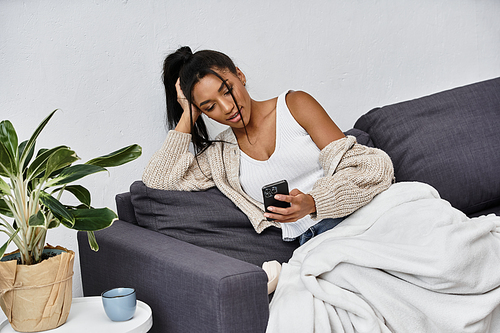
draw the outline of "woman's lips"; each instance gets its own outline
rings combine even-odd
[[[227,119],[228,121],[233,122],[237,122],[241,119],[241,115],[239,110],[238,112],[237,112],[231,117]]]

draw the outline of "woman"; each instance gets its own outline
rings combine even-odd
[[[284,241],[298,238],[302,244],[315,235],[335,227],[345,217],[366,204],[376,195],[390,186],[393,178],[393,168],[390,159],[383,151],[358,145],[354,137],[344,135],[317,101],[305,92],[289,91],[267,101],[254,101],[245,88],[246,78],[242,71],[234,65],[230,58],[220,52],[207,50],[192,53],[190,47],[182,47],[167,57],[164,63],[164,81],[167,103],[167,117],[171,128],[163,145],[152,157],[143,175],[143,181],[147,186],[159,189],[197,191],[216,186],[245,213],[258,233],[271,226],[281,227]],[[264,211],[261,188],[265,185],[286,178],[292,189],[288,195],[276,195],[275,199],[290,203],[288,208],[270,207],[268,212]],[[210,140],[201,113],[229,128],[218,135],[215,141]],[[193,143],[195,154],[189,152],[189,142]]]

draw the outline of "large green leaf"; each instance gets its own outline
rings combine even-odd
[[[85,163],[85,164],[101,166],[102,167],[113,167],[121,165],[127,163],[136,159],[142,154],[142,149],[139,145],[135,144],[115,151],[109,154],[99,157],[93,159]]]
[[[52,179],[47,182],[46,187],[58,186],[68,184],[74,181],[82,178],[88,175],[103,171],[106,171],[106,169],[99,166],[83,164],[75,165],[66,168],[56,177]]]
[[[77,230],[84,231],[94,231],[103,229],[109,227],[117,217],[116,213],[108,208],[103,208],[95,209],[89,208],[91,209],[79,209],[71,210],[70,213],[74,218],[75,222],[72,228]]]
[[[41,190],[40,195],[40,199],[43,205],[49,209],[59,221],[69,227],[73,227],[75,221],[73,215],[67,210],[65,206],[56,199],[49,194]]]
[[[27,168],[28,164],[31,160],[34,154],[35,146],[33,145],[30,150],[26,156],[23,167],[23,171],[24,170]],[[18,148],[18,152],[20,156],[23,155],[24,149],[25,149],[28,142],[28,140],[25,140],[20,144]]]
[[[74,151],[67,148],[63,148],[56,151],[48,158],[46,166],[45,177],[49,177],[53,173],[58,170],[66,167],[70,165],[79,159]]]
[[[47,163],[50,157],[58,151],[62,149],[70,149],[66,146],[58,146],[51,149],[42,149],[38,152],[37,156],[33,162],[29,165],[27,173],[27,179],[31,179],[37,177],[45,171],[47,166]]]
[[[6,148],[12,159],[17,158],[18,150],[18,139],[17,134],[11,122],[7,120],[3,120],[5,121],[0,122],[0,142],[2,142]]]
[[[32,135],[25,146],[24,150],[23,151],[19,160],[20,164],[24,164],[24,162],[27,158],[29,154],[36,142],[36,140],[41,132],[57,110],[57,109],[52,112],[41,122]]]
[[[71,193],[84,205],[88,208],[90,207],[91,203],[91,195],[89,191],[84,187],[80,185],[70,185],[68,186],[59,188],[53,191],[54,192],[60,191],[61,190],[65,190]]]
[[[0,214],[4,215],[8,217],[13,218],[13,214],[6,203],[3,199],[0,199]]]
[[[14,159],[11,155],[8,149],[4,143],[0,141],[0,176],[8,177],[15,176],[17,173],[15,160]]]

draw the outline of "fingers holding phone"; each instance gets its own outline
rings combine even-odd
[[[273,216],[276,214],[270,214],[276,212],[277,214],[276,208],[286,208],[290,207],[290,203],[283,201],[277,200],[276,197],[282,195],[289,195],[288,184],[286,180],[282,180],[271,184],[265,185],[262,189],[264,204],[266,212],[265,217],[270,221],[276,220],[278,216]]]
[[[297,189],[294,189],[288,194],[288,183],[285,180],[264,186],[263,189],[264,204],[267,212],[264,215],[268,220],[283,223],[295,222],[303,217],[316,211],[314,200],[311,195],[304,193]]]

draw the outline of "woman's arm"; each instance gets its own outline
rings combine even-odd
[[[196,157],[189,151],[189,145],[191,141],[191,129],[192,125],[197,119],[201,113],[196,106],[190,104],[184,95],[180,87],[180,79],[177,79],[175,86],[177,94],[177,100],[184,112],[176,126],[175,131],[169,131],[167,137],[160,150],[157,151],[150,160],[143,174],[143,182],[149,187],[168,190],[184,190],[188,191],[203,190],[214,186],[211,176],[209,165],[206,159],[206,154],[203,153]]]
[[[368,203],[378,194],[390,187],[394,178],[393,164],[389,156],[380,149],[367,147],[356,143],[355,137],[349,136],[344,139],[338,140],[331,143],[321,151],[320,162],[326,175],[318,180],[309,194],[315,199],[316,211],[313,217],[318,220],[326,218],[334,218],[347,216]]]
[[[180,87],[180,77],[176,82],[175,86],[177,94],[177,101],[181,106],[183,110],[183,114],[182,114],[180,119],[176,126],[175,130],[179,132],[186,133],[191,133],[192,126],[196,121],[201,114],[201,111],[194,105],[189,103],[189,102],[182,91]]]
[[[195,159],[194,155],[189,151],[189,146],[191,139],[191,135],[177,131],[169,131],[167,137],[160,150],[157,151],[150,160],[143,174],[143,182],[149,187],[167,190],[180,190],[191,191],[204,190],[214,186],[212,179],[208,161],[205,152],[201,154]]]
[[[357,144],[354,137],[346,137],[316,100],[305,92],[296,91],[288,93],[286,102],[292,114],[296,120],[308,133],[321,151],[320,162],[325,172],[325,176],[318,180],[310,193],[305,194],[296,189],[292,190],[288,196],[278,194],[275,199],[292,203],[290,208],[275,208],[272,213],[277,214],[265,214],[266,217],[273,218],[282,223],[295,221],[310,213],[315,219],[333,218],[346,216],[365,205],[376,195],[389,187],[393,179],[393,165],[388,155],[384,152],[374,148],[370,148]]]

